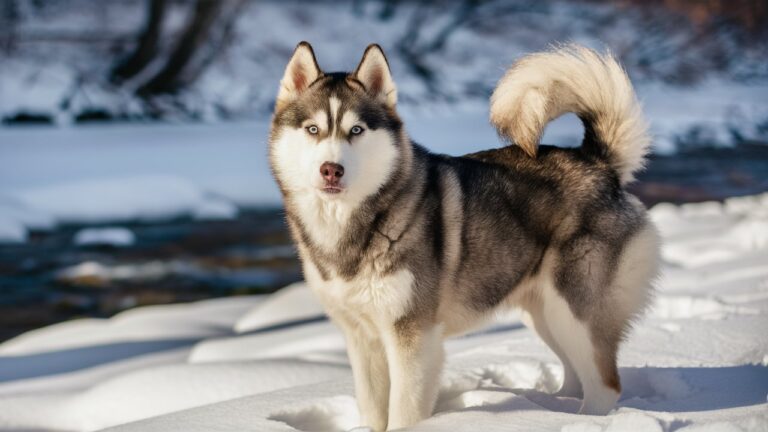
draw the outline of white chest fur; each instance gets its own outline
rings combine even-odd
[[[375,268],[367,268],[362,271],[353,279],[349,280],[333,275],[324,281],[315,265],[308,259],[304,264],[306,280],[331,315],[336,311],[348,314],[364,314],[377,321],[382,320],[390,323],[405,315],[409,310],[413,293],[413,275],[410,271],[403,269],[387,274],[383,274]]]

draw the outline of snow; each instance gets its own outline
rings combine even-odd
[[[109,319],[74,320],[27,333],[0,345],[0,430],[108,430],[121,432],[182,431],[337,431],[353,429],[358,423],[351,374],[341,333],[326,319],[308,288],[301,282],[269,296],[234,297],[187,304],[136,308]],[[768,244],[762,240],[768,231],[768,194],[713,203],[656,206],[651,213],[663,236],[664,271],[653,308],[636,326],[619,357],[624,392],[617,408],[606,417],[577,416],[578,400],[550,396],[562,378],[562,369],[548,348],[512,314],[488,329],[446,342],[447,358],[436,415],[407,430],[418,431],[470,430],[497,431],[556,430],[567,432],[679,431],[692,432],[768,431]]]
[[[81,181],[30,189],[19,197],[25,204],[53,215],[60,221],[96,222],[106,220],[129,219],[159,219],[171,217],[178,214],[193,214],[200,211],[205,215],[208,211],[207,198],[191,183],[175,177],[159,176],[137,176],[131,177]]]
[[[257,307],[246,314],[237,321],[234,327],[238,333],[243,333],[292,322],[311,319],[324,315],[323,310],[313,298],[306,295],[306,285],[302,283],[297,283],[284,288]]]
[[[0,242],[21,242],[26,241],[28,229],[46,229],[51,228],[54,224],[54,219],[49,215],[38,210],[32,209],[17,199],[5,196],[0,191]]]
[[[15,219],[7,215],[0,214],[0,241],[11,243],[24,242],[27,237],[27,231],[25,226]]]
[[[90,246],[95,245],[100,246],[104,245],[109,246],[123,247],[133,245],[135,241],[135,235],[131,230],[121,227],[106,227],[102,228],[86,228],[81,230],[76,233],[73,240],[76,245],[81,246]]]

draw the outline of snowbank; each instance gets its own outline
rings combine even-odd
[[[664,238],[664,274],[654,306],[638,325],[619,355],[624,392],[617,408],[606,417],[577,416],[578,400],[551,396],[563,375],[554,355],[513,315],[486,330],[447,342],[447,363],[436,414],[408,431],[478,430],[497,431],[558,430],[567,432],[768,431],[768,332],[768,244],[764,240],[768,228],[768,194],[713,203],[678,206],[661,204],[650,211]],[[230,298],[178,305],[138,308],[105,320],[76,320],[33,331],[0,345],[0,430],[96,430],[111,427],[113,431],[342,431],[358,425],[352,381],[341,333],[323,317],[319,306],[305,284],[297,284],[271,296]]]
[[[193,213],[204,205],[205,199],[193,185],[175,177],[134,177],[130,178],[104,179],[97,181],[83,181],[32,189],[20,194],[19,198],[28,205],[53,215],[60,221],[83,221],[88,222],[123,219],[158,219],[171,217],[177,214]]]
[[[49,228],[58,222],[102,222],[163,219],[185,216],[203,219],[220,219],[235,217],[240,206],[273,205],[279,204],[279,194],[270,175],[266,159],[266,141],[268,126],[264,123],[230,125],[133,125],[64,129],[42,128],[24,128],[0,129],[0,241],[22,241],[28,230]]]
[[[237,321],[233,329],[239,333],[243,333],[299,321],[310,320],[324,315],[322,308],[309,293],[305,283],[297,283],[284,288],[257,307],[246,314]]]
[[[86,228],[79,231],[75,234],[73,241],[77,246],[112,246],[121,247],[130,246],[135,243],[135,236],[132,231],[126,228],[118,227],[109,227],[105,228]]]

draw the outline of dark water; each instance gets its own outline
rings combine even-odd
[[[638,176],[638,181],[630,186],[630,190],[642,200],[649,207],[659,202],[685,203],[724,199],[733,196],[751,195],[768,191],[768,143],[745,143],[735,147],[723,148],[709,148],[691,149],[667,156],[652,156],[649,160],[646,170]]]
[[[108,224],[128,228],[135,234],[136,242],[128,247],[79,247],[74,244],[73,237],[80,229],[94,225],[73,225],[61,226],[52,231],[33,233],[28,243],[17,245],[0,245],[0,341],[34,328],[77,317],[107,317],[126,309],[143,305],[192,301],[214,297],[271,292],[301,278],[299,263],[289,238],[280,209],[243,211],[236,219],[221,221],[198,221],[187,219],[148,223],[126,221]],[[649,206],[662,201],[678,203],[725,199],[730,196],[753,194],[768,191],[768,145],[742,145],[735,148],[690,150],[673,155],[652,157],[648,168],[630,189]]]
[[[128,228],[136,235],[134,244],[127,247],[95,246],[75,246],[73,238],[85,225],[62,225],[53,231],[33,233],[26,244],[0,246],[0,341],[30,329],[75,317],[106,317],[134,306],[191,301],[214,297],[271,292],[287,284],[301,279],[299,263],[285,227],[281,210],[243,211],[236,219],[220,221],[199,221],[183,219],[152,223],[127,222],[108,224]]]

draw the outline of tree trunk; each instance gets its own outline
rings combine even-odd
[[[402,37],[397,41],[396,46],[399,53],[413,73],[420,78],[432,94],[440,94],[439,87],[436,82],[436,74],[426,61],[426,57],[430,54],[441,51],[445,48],[448,40],[453,33],[474,19],[479,7],[490,0],[465,0],[453,9],[451,19],[440,27],[436,32],[430,32],[431,36],[424,36],[423,30],[432,18],[431,14],[436,6],[428,3],[421,3],[417,5],[406,26],[406,30]]]
[[[207,47],[204,52],[197,55],[196,61],[185,69],[184,76],[184,84],[188,84],[194,81],[217,59],[224,54],[231,43],[233,39],[237,21],[249,0],[227,0],[219,14],[219,18],[215,26],[215,31],[208,35]]]
[[[0,26],[3,30],[0,34],[0,49],[7,53],[11,53],[14,49],[16,45],[16,30],[20,16],[19,5],[13,0],[8,0],[0,4]]]
[[[167,0],[147,0],[148,12],[145,26],[139,39],[135,50],[112,70],[110,76],[111,81],[117,83],[127,80],[133,77],[143,70],[157,55],[160,36],[167,6]]]
[[[174,93],[185,84],[184,72],[190,62],[205,42],[210,31],[217,19],[222,5],[227,2],[213,0],[197,0],[194,13],[170,55],[169,59],[158,73],[138,89],[136,93],[145,96]]]

